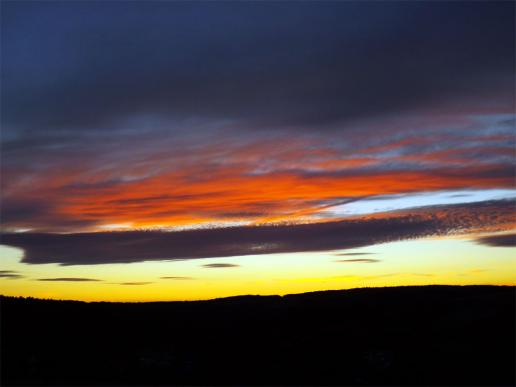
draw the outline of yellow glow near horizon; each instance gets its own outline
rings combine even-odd
[[[361,287],[442,284],[458,285],[479,284],[516,285],[515,249],[511,248],[481,246],[466,240],[437,238],[397,242],[357,249],[327,252],[260,255],[175,261],[151,261],[127,264],[61,266],[54,264],[31,265],[20,263],[23,251],[0,245],[1,270],[18,272],[23,278],[0,278],[0,294],[16,296],[94,301],[139,301],[194,300],[248,294],[283,294],[332,289],[343,289]],[[97,282],[83,282],[37,281],[42,278],[88,278],[102,280]],[[229,263],[241,266],[225,268],[207,268],[202,265],[214,263]],[[374,259],[380,262],[335,262],[340,259]],[[338,253],[365,253],[373,254],[337,256]],[[190,277],[187,279],[161,279],[161,277]],[[137,285],[122,285],[122,283],[145,283]]]

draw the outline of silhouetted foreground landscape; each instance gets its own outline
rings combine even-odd
[[[246,296],[195,302],[116,303],[92,303],[1,297],[1,385],[104,385],[108,384],[221,385],[319,385],[323,384],[344,385],[515,385],[515,287],[477,286],[425,286],[421,287],[375,288],[320,292],[283,296]]]

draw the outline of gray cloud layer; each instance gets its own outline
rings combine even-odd
[[[362,258],[358,258],[356,259],[347,259],[337,260],[334,262],[347,263],[376,263],[382,261],[377,259]]]
[[[31,264],[48,263],[56,263],[67,265],[137,262],[148,260],[190,259],[199,258],[224,257],[243,255],[336,250],[350,248],[355,248],[392,241],[435,235],[444,235],[452,233],[462,233],[482,227],[502,226],[513,221],[511,214],[514,207],[514,201],[503,200],[442,207],[432,207],[392,214],[385,218],[369,218],[323,223],[277,226],[238,227],[171,232],[149,231],[61,234],[39,234],[23,233],[2,235],[1,244],[21,248],[25,251],[22,262]]]
[[[66,282],[93,282],[102,281],[98,279],[85,278],[79,277],[60,277],[58,278],[41,278],[36,280],[41,281],[47,281]]]
[[[514,2],[199,2],[143,1],[123,2],[4,1],[1,14],[2,87],[1,224],[9,230],[28,228],[46,232],[90,230],[110,219],[105,212],[72,214],[61,207],[74,198],[111,189],[123,192],[131,188],[129,182],[194,165],[188,177],[193,180],[215,176],[225,166],[236,166],[237,175],[285,171],[298,178],[376,176],[385,171],[427,170],[422,179],[471,177],[464,187],[475,186],[473,180],[485,180],[481,186],[504,186],[514,177],[513,140],[501,139],[487,147],[472,147],[464,138],[473,132],[512,134],[515,123],[503,115],[472,128],[466,117],[514,112]],[[418,139],[438,127],[448,132],[445,140],[432,137],[430,144],[416,143],[396,151],[402,155],[424,155],[430,151],[460,150],[459,154],[434,155],[443,164],[467,166],[450,170],[440,165],[429,166],[420,160],[393,160],[368,167],[321,170],[311,168],[321,160],[307,156],[292,158],[309,160],[303,167],[280,157],[285,139],[315,136],[332,145],[338,159],[354,154],[357,149],[393,140],[401,126]],[[218,142],[224,150],[275,137],[281,145],[275,152],[269,146],[243,169],[240,159],[231,164],[231,152],[219,151],[206,155],[208,145]],[[116,211],[137,216],[140,208],[183,199],[158,189],[147,197],[112,199]],[[266,203],[239,211],[213,210],[200,211],[200,217],[225,219],[263,216],[275,203]],[[487,162],[490,168],[470,168]],[[447,117],[441,123],[435,116]],[[458,134],[455,125],[465,130]]]
[[[13,279],[19,279],[25,277],[16,271],[6,270],[0,270],[0,278]]]
[[[510,2],[451,3],[447,2],[305,2],[301,3],[277,2],[182,3],[174,2],[4,2],[2,12],[3,119],[8,127],[22,130],[49,129],[79,129],[124,127],[129,116],[151,117],[146,124],[152,126],[152,117],[161,116],[182,120],[194,117],[237,120],[245,127],[281,126],[324,127],[338,121],[381,115],[453,97],[468,98],[488,90],[512,96],[514,75],[514,4]],[[510,107],[511,100],[502,103]]]
[[[213,263],[211,264],[206,264],[202,265],[202,267],[207,268],[232,268],[239,267],[240,265],[229,263]]]
[[[493,247],[516,247],[516,234],[512,233],[513,234],[494,235],[478,238],[475,240],[477,243]]]

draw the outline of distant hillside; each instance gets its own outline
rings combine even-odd
[[[58,301],[8,297],[0,297],[1,327],[1,385],[107,385],[111,384],[218,385],[515,385],[515,287],[479,286],[424,286],[415,287],[372,288],[319,292],[282,296],[240,296],[207,301],[177,302],[126,303]]]

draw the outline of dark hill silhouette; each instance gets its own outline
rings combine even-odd
[[[369,288],[339,291],[318,292],[283,296],[240,296],[207,301],[132,303],[58,301],[27,298],[1,297],[1,385],[76,385],[136,384],[149,385],[413,385],[515,385],[515,287],[483,286],[424,286],[417,287]]]

